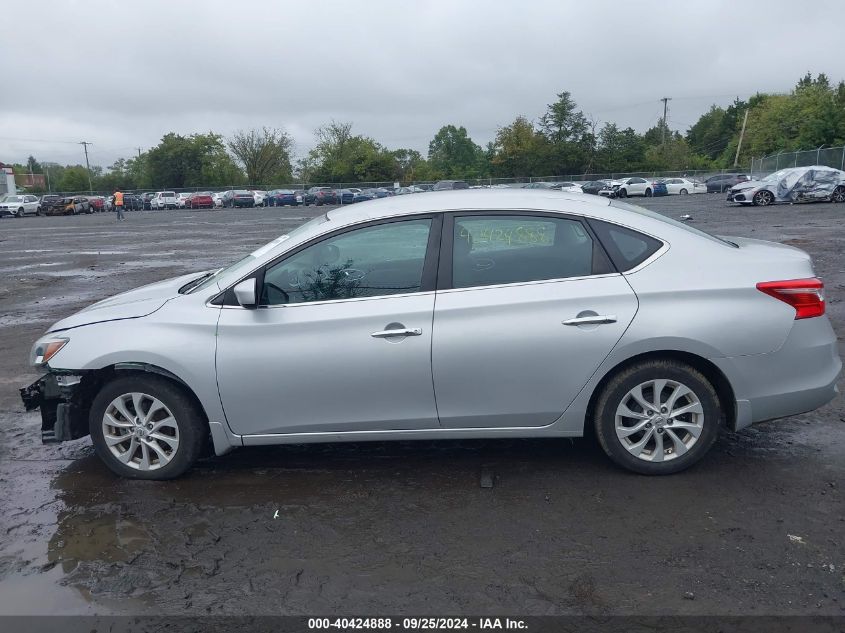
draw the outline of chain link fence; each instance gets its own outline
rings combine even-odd
[[[519,187],[532,182],[570,182],[579,183],[598,180],[618,180],[630,177],[639,177],[649,179],[684,178],[702,183],[711,177],[723,174],[744,174],[752,176],[751,172],[738,168],[715,170],[655,170],[631,172],[599,172],[540,176],[469,178],[453,178],[465,182],[471,187],[500,187]],[[182,187],[132,190],[124,189],[123,193],[132,194],[153,193],[157,191],[172,191],[176,193],[208,192],[217,193],[229,190],[272,191],[277,189],[299,191],[306,191],[313,187],[328,187],[339,190],[353,188],[357,189],[384,188],[392,191],[397,184],[401,187],[423,186],[428,189],[437,181],[409,180],[396,181],[344,182],[301,182],[266,184],[256,184],[202,187]],[[92,195],[89,191],[53,192],[54,195]],[[114,191],[94,191],[93,195],[111,196]]]
[[[784,168],[820,165],[845,170],[845,146],[828,148],[822,147],[811,150],[788,152],[781,152],[771,155],[752,159],[752,172],[755,177],[762,177]]]

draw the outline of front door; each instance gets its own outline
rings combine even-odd
[[[234,432],[243,435],[437,428],[438,424],[431,374],[431,346],[434,291],[426,270],[434,270],[431,256],[426,263],[433,218],[424,218],[371,225],[330,236],[299,250],[266,268],[259,309],[222,308],[218,330],[217,369],[219,393],[230,426]]]
[[[453,260],[439,274],[451,278],[450,289],[437,290],[432,355],[434,384],[441,426],[452,428],[537,427],[553,423],[565,410],[618,341],[633,318],[639,302],[623,276],[612,271],[600,247],[580,220],[530,215],[469,215],[455,218],[452,227],[443,227],[452,237]]]

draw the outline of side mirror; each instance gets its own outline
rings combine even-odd
[[[241,282],[234,286],[233,291],[238,302],[243,307],[249,309],[253,309],[257,307],[256,287],[256,278],[251,278]]]

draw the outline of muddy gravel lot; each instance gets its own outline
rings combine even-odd
[[[89,439],[42,447],[38,413],[25,413],[16,392],[39,376],[27,363],[31,343],[53,322],[96,300],[152,281],[226,264],[318,213],[317,208],[134,212],[121,224],[110,214],[0,221],[0,614],[375,614],[715,614],[845,615],[845,409],[842,397],[812,413],[723,434],[710,454],[690,471],[663,478],[640,477],[615,468],[591,440],[411,442],[252,448],[203,461],[179,481],[160,483],[117,479],[94,457]],[[718,194],[648,200],[646,206],[675,218],[689,212],[695,226],[714,233],[770,239],[810,251],[827,286],[828,310],[845,356],[845,204],[742,209],[727,206]],[[479,485],[486,474],[493,474],[493,488]]]

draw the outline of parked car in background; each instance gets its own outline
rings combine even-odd
[[[704,181],[708,193],[718,192],[721,193],[728,191],[732,187],[736,185],[749,180],[748,176],[744,174],[732,173],[726,173],[712,176]]]
[[[209,208],[207,209],[215,208],[215,203],[213,198],[211,192],[194,192],[185,202],[185,206],[190,209],[198,209]]]
[[[550,181],[548,182],[545,181],[541,182],[534,182],[525,184],[523,188],[528,189],[542,189],[563,191],[575,193],[582,193],[581,188],[578,184],[568,181]]]
[[[19,195],[7,195],[0,197],[0,217],[7,216],[11,216],[20,218],[27,214],[32,215],[39,215],[41,208],[40,200],[37,196],[29,194]]]
[[[469,189],[469,184],[462,180],[441,180],[434,184],[432,188],[433,191],[454,190],[465,189]]]
[[[143,197],[138,194],[124,194],[124,209],[126,210],[139,211],[144,209]],[[114,210],[113,206],[111,210]]]
[[[427,190],[415,185],[405,187],[401,187],[396,190],[396,195],[406,195],[416,193],[422,193]]]
[[[68,196],[61,199],[59,203],[52,206],[47,210],[47,215],[74,215],[86,213],[88,214],[93,213],[91,206],[87,198],[82,196]]]
[[[614,185],[617,197],[621,198],[637,196],[649,197],[663,195],[669,195],[666,186],[659,181],[640,177],[628,177],[620,180],[618,185]]]
[[[106,209],[105,198],[101,196],[88,196],[87,199],[93,213],[104,212]]]
[[[608,183],[604,181],[589,181],[582,183],[577,183],[581,186],[582,193],[607,197],[614,198],[616,197],[616,193]]]
[[[702,193],[707,193],[707,186],[703,183],[685,178],[665,178],[660,180],[666,185],[668,195],[684,195]]]
[[[366,188],[355,194],[353,201],[357,203],[360,202],[364,202],[377,199],[378,197],[376,190],[373,188]]]
[[[771,174],[760,180],[750,180],[733,186],[729,191],[727,201],[744,205],[767,206],[777,202],[797,203],[806,202],[829,201],[840,203],[845,202],[845,172],[838,169],[822,166],[810,166],[808,167],[787,168]]]
[[[275,207],[288,206],[296,206],[302,203],[302,195],[293,190],[287,189],[277,189],[269,191],[266,198],[267,206]]]
[[[152,208],[151,203],[156,194],[155,192],[147,192],[142,194],[141,195],[142,205],[144,210],[151,210]]]
[[[223,199],[226,193],[225,191],[223,192],[216,192],[211,195],[214,201],[215,207],[223,207]]]
[[[338,202],[337,194],[335,190],[329,187],[312,187],[306,191],[303,201],[303,204],[321,206],[325,204],[337,204]]]
[[[172,209],[176,209],[178,206],[178,199],[176,193],[172,191],[164,191],[160,192],[157,192],[153,197],[150,202],[151,209],[155,210]]]
[[[824,285],[815,275],[810,255],[798,249],[755,239],[717,238],[657,213],[628,204],[577,195],[512,190],[463,192],[384,200],[322,214],[225,268],[180,276],[110,298],[53,324],[33,345],[29,363],[44,375],[20,391],[26,410],[41,409],[41,441],[50,443],[90,436],[97,456],[117,475],[140,479],[171,479],[187,471],[211,442],[217,454],[252,445],[347,441],[474,438],[565,438],[594,433],[607,457],[621,467],[644,475],[666,475],[684,470],[704,458],[723,431],[739,431],[755,423],[815,410],[835,398],[841,366],[836,335],[825,312]],[[743,438],[748,442],[778,428],[770,424]]]
[[[252,190],[253,195],[254,199],[254,207],[262,207],[266,206],[267,191],[257,190]]]
[[[61,203],[62,197],[56,194],[48,194],[42,196],[40,200],[40,208],[37,212],[38,215],[47,215],[47,210],[52,207]]]
[[[177,196],[177,208],[186,208],[188,199],[192,196],[192,192],[180,192]]]
[[[255,199],[252,191],[245,190],[229,190],[231,191],[226,191],[223,197],[223,206],[229,208],[251,208],[255,206]]]
[[[350,189],[341,189],[337,191],[338,203],[342,205],[347,204],[351,204],[356,201],[355,198],[356,192]]]

